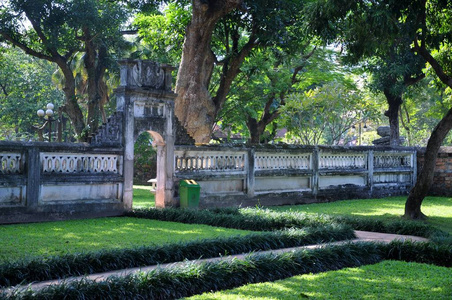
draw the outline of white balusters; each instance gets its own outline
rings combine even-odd
[[[310,154],[286,154],[264,153],[258,153],[255,157],[255,170],[274,170],[295,169],[308,170],[310,163]]]
[[[413,154],[409,153],[405,154],[395,153],[375,153],[374,158],[374,168],[395,168],[408,167],[412,167],[411,159]]]
[[[22,164],[21,163],[22,157],[20,154],[14,153],[0,153],[0,174],[19,174],[23,172]]]
[[[351,154],[341,154],[325,153],[321,153],[319,163],[319,169],[351,169],[366,168],[366,160],[367,156],[363,153]]]
[[[112,173],[119,173],[118,163],[120,157],[119,155],[87,154],[78,154],[56,153],[41,153],[41,159],[42,171],[45,173],[103,173],[107,172]]]
[[[202,152],[196,153],[194,150],[190,153],[185,154],[181,153],[175,157],[175,165],[176,171],[205,171],[207,170],[219,172],[234,171],[243,171],[245,168],[245,154],[229,153],[212,153]]]

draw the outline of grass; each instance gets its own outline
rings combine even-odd
[[[30,224],[4,225],[0,227],[0,262],[21,259],[29,257],[62,255],[70,253],[86,252],[107,249],[128,248],[147,245],[160,245],[179,242],[184,242],[201,239],[249,234],[252,232],[247,231],[200,225],[194,225],[124,217],[76,220]]]
[[[314,299],[452,299],[452,269],[449,268],[417,263],[408,263],[396,261],[385,261],[374,265],[369,265],[357,268],[350,268],[316,274],[301,275],[278,281],[247,285],[239,288],[213,293],[208,293],[188,298],[193,300],[206,299],[230,300],[235,299],[301,299],[305,298]]]
[[[133,208],[144,208],[155,207],[155,195],[150,193],[150,186],[142,185],[134,185],[133,188]]]
[[[278,211],[297,211],[309,213],[335,215],[352,216],[376,219],[384,221],[390,221],[399,220],[404,211],[406,197],[387,197],[389,198],[378,199],[346,200],[328,203],[323,203],[304,205],[270,207],[271,210]],[[428,197],[423,201],[422,210],[428,217],[427,223],[452,234],[452,198],[444,197]]]

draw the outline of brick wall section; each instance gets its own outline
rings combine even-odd
[[[438,196],[452,196],[452,147],[441,147],[437,158],[435,171],[434,175],[433,184],[429,192],[429,195]],[[425,149],[420,149],[417,154],[418,172],[421,171],[424,160],[424,155]]]

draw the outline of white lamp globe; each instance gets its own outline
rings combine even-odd
[[[49,110],[53,110],[54,109],[54,105],[52,103],[48,103],[46,107],[48,111]]]
[[[39,117],[43,117],[45,114],[44,110],[40,109],[38,111],[37,109],[37,114]]]
[[[51,117],[54,113],[52,109],[47,109],[45,113],[46,115],[50,117],[50,115]]]

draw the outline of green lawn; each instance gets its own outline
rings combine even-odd
[[[150,194],[150,186],[140,185],[134,185],[133,188],[133,208],[138,208],[155,207],[155,199],[154,194]]]
[[[123,217],[108,218],[64,221],[30,224],[4,225],[0,226],[0,261],[7,261],[36,256],[60,255],[68,253],[84,252],[104,249],[121,248],[127,248],[146,245],[156,245],[210,238],[249,234],[249,231],[221,228],[204,225],[196,225]]]
[[[349,200],[338,201],[329,203],[324,203],[304,205],[269,207],[271,209],[277,211],[301,211],[309,213],[336,215],[345,215],[358,216],[368,218],[374,218],[384,220],[394,220],[399,219],[403,215],[406,197],[387,197],[389,198],[377,199]],[[442,197],[427,197],[423,202],[422,207],[422,211],[429,217],[427,221],[430,224],[452,234],[452,198]]]
[[[308,298],[312,299],[433,299],[452,299],[452,269],[448,268],[416,263],[408,263],[396,261],[385,261],[377,264],[365,266],[358,268],[350,268],[322,273],[297,276],[280,281],[246,285],[235,289],[194,296],[188,299],[214,299],[218,300],[247,299],[280,299],[291,300]]]

